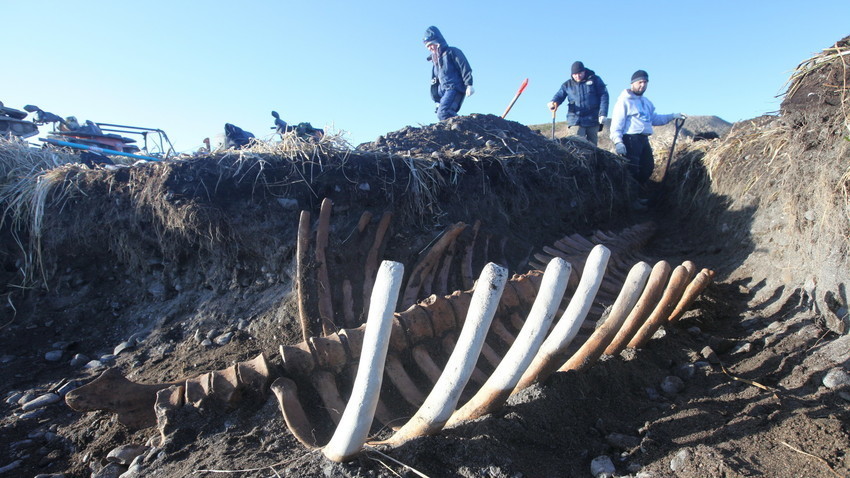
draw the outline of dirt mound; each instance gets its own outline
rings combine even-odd
[[[846,311],[849,143],[846,87],[846,40],[801,66],[779,115],[742,122],[707,142],[680,138],[658,208],[640,214],[628,208],[635,188],[618,157],[579,140],[549,141],[545,125],[541,133],[492,115],[475,115],[390,133],[352,149],[329,135],[318,142],[291,139],[187,160],[93,169],[59,160],[49,151],[21,151],[21,145],[0,142],[3,268],[2,403],[0,472],[21,477],[60,472],[69,477],[214,475],[223,470],[248,476],[591,476],[591,467],[605,465],[619,476],[727,477],[732,476],[843,476],[850,470],[848,335],[838,336]],[[716,280],[677,325],[665,327],[644,348],[606,357],[586,371],[560,373],[513,396],[502,410],[434,436],[417,439],[382,456],[371,450],[349,463],[335,464],[304,448],[287,429],[274,398],[237,406],[185,407],[172,413],[164,445],[156,429],[130,430],[106,412],[77,413],[60,401],[36,408],[32,398],[59,396],[97,376],[107,366],[115,366],[137,383],[156,383],[194,376],[266,353],[275,373],[280,373],[278,346],[302,341],[294,290],[299,229],[304,223],[314,244],[324,199],[331,200],[328,245],[331,282],[364,274],[357,260],[385,213],[393,213],[380,257],[416,265],[454,224],[479,224],[481,259],[493,258],[522,273],[534,252],[567,234],[619,229],[652,219],[659,231],[643,254],[647,261],[688,259],[717,271]],[[122,445],[147,445],[133,464],[108,454]],[[31,167],[12,164],[25,155]],[[708,125],[724,126],[708,116]]]

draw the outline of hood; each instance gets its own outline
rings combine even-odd
[[[642,97],[637,95],[629,88],[625,88],[620,94],[618,100],[621,99],[636,98],[640,98]]]
[[[427,43],[433,41],[439,44],[441,49],[444,49],[448,46],[443,36],[437,27],[431,26],[426,29],[425,34],[423,39],[423,43]]]

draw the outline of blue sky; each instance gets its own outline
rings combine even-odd
[[[530,84],[506,118],[528,125],[552,121],[545,104],[568,77],[571,63],[580,59],[606,81],[613,101],[637,68],[650,72],[648,93],[659,112],[717,116],[733,122],[777,111],[782,88],[795,66],[850,33],[850,1],[647,1],[643,2],[495,1],[242,1],[149,1],[141,2],[0,0],[5,43],[0,84],[0,101],[15,109],[31,103],[59,115],[104,122],[165,129],[178,151],[192,151],[201,146],[203,138],[222,133],[224,123],[230,122],[263,138],[271,138],[272,109],[289,123],[305,122],[345,133],[353,145],[372,140],[387,132],[437,121],[429,94],[430,66],[421,38],[428,25],[438,26],[450,44],[463,50],[472,66],[476,93],[465,102],[460,114],[485,113],[501,115],[525,77]]]

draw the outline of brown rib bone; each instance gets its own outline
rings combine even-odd
[[[318,447],[316,440],[312,433],[313,428],[310,424],[306,414],[303,409],[297,395],[297,386],[293,380],[285,377],[282,377],[275,380],[271,385],[271,389],[278,401],[279,407],[282,413],[288,428],[295,438],[305,446],[310,449]]]
[[[401,303],[401,307],[408,307],[417,302],[420,296],[420,290],[427,277],[438,263],[446,249],[466,227],[466,223],[458,222],[446,229],[442,236],[431,248],[424,258],[414,267],[408,279],[407,284]]]
[[[669,317],[668,322],[672,324],[677,322],[703,290],[711,283],[711,272],[707,269],[703,269],[686,288],[680,300],[675,309]]]
[[[464,251],[464,255],[462,265],[462,283],[464,290],[469,290],[473,288],[475,275],[473,268],[473,252],[481,225],[481,221],[477,219],[472,228],[472,238]]]
[[[642,326],[630,341],[627,347],[634,348],[640,348],[652,337],[661,325],[665,323],[681,297],[687,284],[688,272],[684,265],[680,265],[675,268],[669,280],[661,299],[658,304]]]
[[[629,298],[630,295],[625,287],[613,305],[609,315],[603,324],[597,328],[591,336],[569,360],[561,367],[558,371],[583,370],[590,366],[599,358],[618,332],[624,321],[635,305]],[[644,262],[634,265],[633,270],[637,271],[639,267],[647,267]],[[641,284],[641,289],[646,284]],[[642,279],[646,281],[646,275]]]
[[[406,401],[411,405],[417,408],[421,406],[425,398],[425,394],[421,392],[414,382],[405,370],[398,358],[392,355],[387,355],[385,367],[385,372],[395,387]]]
[[[653,268],[645,288],[637,304],[630,314],[612,342],[605,351],[604,353],[610,355],[617,355],[625,348],[630,340],[640,328],[657,305],[663,293],[666,284],[671,272],[671,266],[665,261],[659,261]]]
[[[326,253],[328,242],[329,227],[332,202],[329,198],[325,198],[321,204],[319,219],[316,233],[315,254],[316,262],[318,267],[317,272],[317,290],[319,315],[323,331],[323,335],[329,335],[336,331],[331,294],[331,286],[328,273]]]
[[[296,270],[295,287],[297,295],[299,320],[302,331],[302,337],[305,341],[310,337],[314,336],[313,324],[311,322],[311,317],[317,317],[317,308],[313,308],[314,294],[314,284],[310,274],[307,273],[307,266],[309,246],[310,214],[308,211],[301,211],[297,238],[296,255]]]
[[[368,316],[369,303],[370,301],[379,263],[379,258],[380,252],[383,248],[384,240],[392,219],[392,213],[386,210],[382,215],[375,233],[375,237],[372,245],[367,255],[366,262],[364,267],[363,290],[363,312],[362,317]]]

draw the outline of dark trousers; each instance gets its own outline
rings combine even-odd
[[[437,116],[440,121],[456,116],[465,98],[464,93],[461,93],[453,89],[448,90],[443,92],[437,110]]]
[[[623,134],[623,142],[626,148],[630,171],[639,184],[643,185],[648,181],[652,174],[654,169],[654,161],[653,152],[649,142],[649,136],[641,134],[632,135],[630,134]]]

